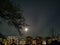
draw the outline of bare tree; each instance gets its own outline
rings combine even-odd
[[[8,25],[11,24],[9,25],[14,25],[17,29],[20,35],[21,35],[21,33],[20,29],[22,29],[22,26],[28,25],[25,23],[25,19],[22,15],[22,11],[21,13],[22,10],[21,9],[17,7],[12,5],[10,1],[11,0],[0,0],[0,17],[6,20]],[[19,12],[19,13],[18,14],[18,12]]]

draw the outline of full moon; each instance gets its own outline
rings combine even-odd
[[[28,28],[25,28],[26,33],[28,30]]]

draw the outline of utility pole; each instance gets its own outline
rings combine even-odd
[[[53,38],[55,38],[55,33],[54,28],[50,28],[48,33],[48,37],[49,36]]]
[[[51,34],[52,38],[55,38],[55,32],[53,28],[52,27],[51,31],[52,36]]]

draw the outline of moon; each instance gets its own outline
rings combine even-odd
[[[25,29],[26,33],[28,30],[28,28],[26,26]]]

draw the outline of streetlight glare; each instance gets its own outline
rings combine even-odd
[[[25,28],[26,33],[28,30],[28,28]]]

